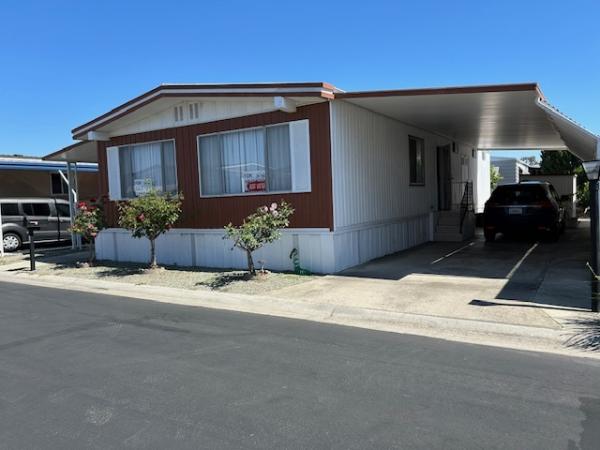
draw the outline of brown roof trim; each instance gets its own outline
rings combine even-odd
[[[43,160],[48,160],[53,157],[57,156],[68,151],[78,147],[89,142],[85,141],[81,141],[83,142],[77,142],[61,149],[51,153],[41,158]]]
[[[335,97],[339,99],[377,97],[398,96],[417,96],[426,95],[459,94],[482,93],[501,92],[524,91],[537,91],[543,97],[541,92],[537,83],[522,83],[520,84],[512,84],[490,85],[453,87],[427,88],[412,89],[392,90],[370,91],[360,91],[354,92],[336,93]]]
[[[114,114],[120,110],[140,101],[147,97],[152,96],[152,101],[164,95],[154,96],[153,95],[162,90],[216,89],[263,89],[270,88],[274,89],[299,88],[321,88],[325,90],[338,91],[333,85],[323,82],[306,82],[304,83],[253,83],[237,84],[233,83],[227,84],[162,84],[128,101],[93,119],[73,129],[72,132],[76,137],[84,129],[97,122]],[[199,96],[204,96],[208,97],[215,96],[227,97],[254,96],[279,96],[283,95],[294,96],[319,96],[318,92],[292,92],[288,93],[284,92],[264,93],[241,92],[229,93],[212,93],[206,92]],[[319,95],[325,98],[333,98],[333,94],[322,92]],[[128,113],[148,103],[144,102],[133,109],[127,111]],[[102,124],[103,125],[116,119],[114,117]],[[181,95],[193,97],[193,94],[186,93]],[[179,94],[168,94],[171,96],[176,96]],[[122,117],[121,113],[118,117]]]

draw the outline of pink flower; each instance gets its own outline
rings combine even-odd
[[[137,220],[141,222],[142,221],[144,221],[145,217],[145,216],[142,212],[137,218]]]
[[[271,211],[275,211],[276,210],[278,206],[277,203],[272,203],[270,209]]]
[[[278,211],[275,210],[273,211],[272,212],[273,217],[278,217],[279,214]]]
[[[77,207],[82,210],[86,210],[87,208],[87,207],[86,203],[82,201],[77,204]]]
[[[94,238],[97,236],[97,235],[98,234],[94,232],[89,235]]]
[[[260,211],[263,213],[267,213],[269,210],[267,206],[264,206],[260,208]]]

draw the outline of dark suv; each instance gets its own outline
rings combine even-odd
[[[561,199],[553,186],[546,182],[522,182],[524,183],[502,185],[496,188],[485,205],[484,214],[484,232],[486,241],[493,241],[497,232],[512,234],[531,232],[542,232],[556,241],[565,228],[565,210],[561,204]]]
[[[2,222],[3,244],[5,251],[14,251],[20,248],[22,244],[29,241],[28,233],[25,227],[25,219],[36,222],[40,228],[34,234],[34,242],[48,242],[69,241],[71,236],[68,230],[70,223],[69,205],[67,201],[49,198],[0,198],[0,209]]]

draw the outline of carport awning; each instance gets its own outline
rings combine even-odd
[[[337,93],[335,97],[423,129],[430,130],[456,141],[466,143],[478,149],[499,149],[568,150],[583,160],[597,159],[600,138],[560,112],[546,101],[537,84],[522,84],[383,91]]]
[[[97,163],[97,142],[93,141],[82,141],[68,146],[61,149],[44,157],[43,160],[50,161],[71,162],[78,163],[76,162]]]

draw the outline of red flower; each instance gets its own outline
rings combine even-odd
[[[78,203],[77,206],[80,209],[85,209],[87,205],[86,204],[84,201],[82,201]]]
[[[144,221],[145,217],[145,216],[142,212],[139,216],[138,214],[137,220],[141,222],[142,221]]]

